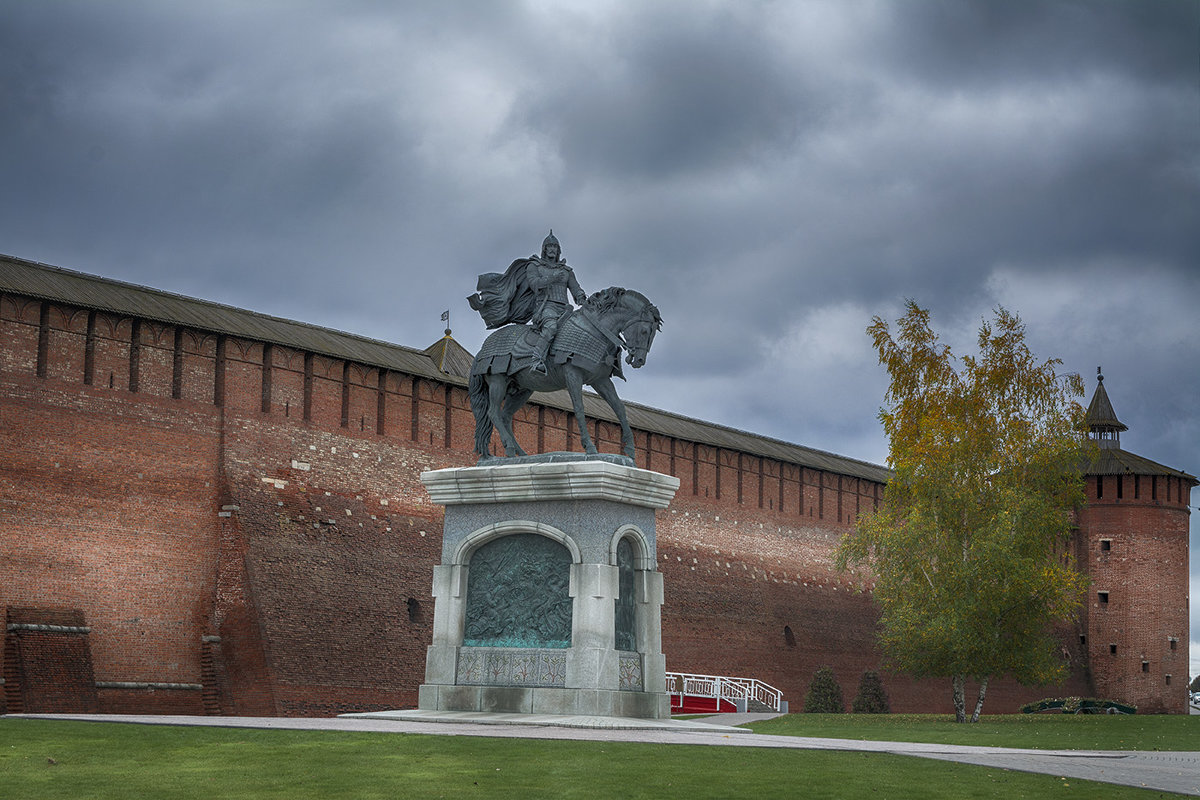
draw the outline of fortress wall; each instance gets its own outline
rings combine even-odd
[[[441,449],[400,447],[395,439],[411,437],[411,378],[394,375],[382,404],[393,409],[392,441],[378,436],[379,371],[314,356],[308,379],[309,410],[321,425],[305,424],[305,355],[292,349],[138,321],[5,296],[1,301],[0,445],[6,453],[0,521],[6,534],[0,605],[48,604],[85,610],[97,681],[198,685],[225,690],[217,706],[240,713],[308,713],[340,710],[346,694],[379,708],[412,704],[422,675],[432,609],[429,586],[440,545],[440,519],[416,478],[421,470],[468,462]],[[201,713],[200,690],[100,689],[102,709]],[[452,431],[467,414],[465,393],[425,381],[415,430],[444,446],[447,396],[452,402]],[[206,643],[218,661],[205,672],[202,654]],[[322,501],[334,524],[316,520]],[[332,517],[352,509],[355,519]]]
[[[384,373],[383,382],[383,427],[385,434],[397,438],[402,438],[407,434],[411,439],[412,423],[412,379],[408,376],[389,371]]]
[[[281,417],[288,421],[294,416],[302,419],[304,402],[304,352],[295,349],[276,345],[271,348],[271,364],[270,375],[262,390],[266,410],[275,418]]]
[[[217,419],[212,409],[188,404],[170,405],[146,396],[133,403],[56,379],[22,378],[0,375],[0,446],[5,454],[5,469],[0,480],[0,527],[4,532],[4,558],[0,560],[0,605],[81,608],[85,613],[97,682],[200,683],[200,640],[215,578],[217,510]],[[173,711],[199,712],[199,692],[175,692],[163,702]]]
[[[173,356],[174,326],[165,325],[146,320],[134,319],[135,332],[131,332],[131,345],[136,351],[136,359],[131,359],[131,387],[136,379],[137,391],[161,398],[172,398],[173,376]]]
[[[34,375],[37,370],[39,346],[39,314],[41,303],[26,297],[8,294],[0,294],[0,334],[5,345],[0,351],[0,368],[6,373],[25,375]]]
[[[306,394],[302,399],[302,419],[316,426],[333,428],[340,425],[341,413],[341,383],[342,361],[314,354],[306,355],[305,390]]]
[[[431,568],[440,558],[441,516],[418,482],[420,470],[473,464],[473,420],[465,391],[458,386],[253,341],[6,296],[0,297],[1,442],[12,455],[0,519],[22,560],[5,562],[0,604],[27,604],[30,596],[86,611],[98,679],[203,684],[205,710],[258,714],[310,714],[414,704],[432,623]],[[874,612],[861,580],[835,574],[828,563],[837,538],[881,498],[881,484],[635,429],[637,464],[679,477],[681,485],[673,507],[659,516],[658,549],[668,591],[663,613],[664,650],[670,670],[758,677],[780,687],[797,710],[816,667],[834,665],[849,703],[862,670],[879,666],[873,643]],[[517,414],[517,436],[528,450],[580,450],[571,413],[532,404]],[[949,681],[915,682],[884,674],[895,710],[949,710]],[[142,693],[104,690],[100,702],[109,710],[201,708],[200,692]],[[594,419],[592,434],[605,452],[620,451],[619,427]],[[1054,694],[1055,689],[1012,690],[994,688],[991,703]]]
[[[53,353],[54,357],[45,359],[46,378],[76,380],[84,373],[84,348],[79,346],[86,338],[87,313],[46,304],[48,317],[46,321],[47,327],[45,338],[47,354]]]
[[[240,418],[231,421],[227,461],[231,494],[236,499],[238,522],[246,533],[245,559],[248,585],[253,594],[278,713],[322,715],[357,708],[403,707],[414,704],[432,624],[431,569],[440,554],[440,517],[417,480],[418,471],[446,465],[426,451],[404,448],[346,432],[284,426],[271,421]]]
[[[810,524],[803,518],[789,519],[723,504],[683,501],[659,516],[659,565],[666,587],[664,613],[664,646],[669,670],[708,674],[756,677],[781,689],[797,711],[813,673],[821,666],[833,665],[850,701],[861,670],[878,666],[873,639],[874,614],[868,596],[859,592],[862,584],[835,572],[829,559],[841,531]]]
[[[178,372],[179,399],[199,404],[212,405],[215,379],[217,336],[197,331],[182,329],[180,333],[180,358]]]
[[[765,512],[753,506],[681,498],[657,516],[659,567],[664,575],[663,648],[670,671],[758,678],[781,689],[795,711],[800,711],[811,677],[820,666],[833,666],[849,708],[863,670],[880,670],[894,712],[952,713],[950,679],[916,680],[881,670],[874,632],[877,615],[870,594],[873,584],[869,572],[840,574],[832,567],[833,551],[842,535],[852,530],[852,520],[835,523],[814,517]],[[1082,649],[1069,652],[1073,670],[1065,685],[1053,687],[1023,687],[1011,680],[996,680],[988,687],[988,713],[1015,713],[1022,704],[1048,696],[1068,694],[1090,696]],[[1078,635],[1072,629],[1063,636],[1067,643]],[[827,506],[836,510],[836,499]]]

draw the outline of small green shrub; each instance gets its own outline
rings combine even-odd
[[[881,680],[877,672],[868,670],[862,673],[856,695],[853,700],[851,709],[854,714],[885,714],[890,713],[890,702]]]
[[[831,668],[826,666],[817,670],[810,685],[804,701],[804,713],[845,713],[845,706],[841,688],[837,681]]]

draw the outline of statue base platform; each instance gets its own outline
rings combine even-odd
[[[602,462],[631,467],[636,467],[634,460],[625,455],[605,453],[592,454],[564,451],[554,451],[545,453],[510,457],[492,456],[481,458],[476,466],[498,466],[530,464],[557,463]]]
[[[660,719],[619,717],[607,715],[569,715],[448,711],[434,711],[412,709],[405,710],[347,713],[338,717],[400,722],[418,722],[463,725],[525,726],[596,730],[620,730],[665,732],[714,733],[722,735],[753,733],[750,729],[722,722],[719,715],[702,720],[688,719]]]
[[[662,574],[656,570],[655,511],[667,507],[678,487],[678,479],[630,466],[624,456],[593,457],[567,453],[515,459],[495,459],[479,466],[426,472],[420,477],[435,502],[445,507],[442,563],[434,568],[434,640],[427,653],[425,682],[418,691],[421,710],[620,717],[662,719],[670,716],[661,643]]]

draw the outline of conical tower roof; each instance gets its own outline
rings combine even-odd
[[[1120,432],[1128,430],[1127,426],[1120,422],[1113,408],[1103,384],[1103,376],[1098,368],[1097,374],[1098,384],[1085,416],[1085,425],[1090,437],[1098,447],[1090,463],[1084,470],[1087,475],[1157,475],[1179,478],[1190,487],[1198,484],[1197,478],[1187,473],[1158,463],[1122,449],[1120,445]]]
[[[1119,432],[1128,430],[1128,427],[1119,421],[1103,384],[1104,377],[1098,368],[1097,380],[1098,384],[1085,416],[1085,423],[1090,432]]]
[[[445,374],[467,379],[470,374],[471,367],[473,362],[473,356],[452,338],[450,329],[446,328],[445,336],[423,351],[427,355],[431,358],[439,371]]]

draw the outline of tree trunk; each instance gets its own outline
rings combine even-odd
[[[989,676],[985,676],[982,680],[980,684],[977,701],[972,717],[971,722],[976,723],[978,722],[984,702],[989,680]]]
[[[962,723],[966,721],[965,708],[964,686],[965,680],[963,675],[956,675],[952,677],[953,693],[953,703],[955,711],[956,722]]]

